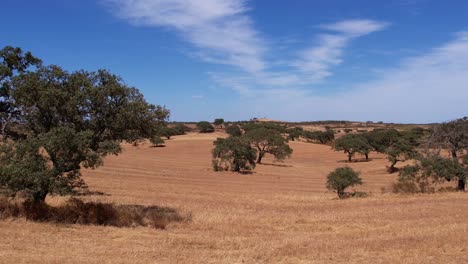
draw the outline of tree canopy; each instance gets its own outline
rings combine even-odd
[[[362,184],[362,180],[359,176],[359,173],[355,171],[349,167],[342,167],[336,169],[332,172],[328,174],[327,179],[327,188],[336,192],[340,199],[347,197],[345,192],[346,188]]]
[[[347,134],[335,140],[333,148],[337,151],[342,151],[348,154],[348,161],[351,162],[355,154],[359,153],[365,156],[367,161],[369,152],[372,150],[372,146],[369,143],[365,137],[359,134]]]
[[[225,139],[219,138],[213,143],[215,147],[212,151],[213,160],[212,161],[214,171],[225,170],[230,170],[238,172],[245,171],[249,171],[255,168],[255,161],[257,153],[256,150],[251,147],[250,142],[244,138],[240,137],[229,137]]]
[[[134,142],[154,135],[158,127],[164,123],[169,115],[169,109],[147,103],[142,95],[137,89],[127,86],[121,78],[105,70],[94,72],[83,71],[68,72],[57,66],[46,66],[38,65],[34,70],[20,72],[11,78],[2,90],[1,101],[9,104],[8,110],[2,109],[2,114],[15,108],[15,117],[8,122],[17,129],[5,132],[7,137],[14,133],[19,134],[14,141],[3,143],[0,155],[0,188],[13,193],[23,189],[31,192],[35,200],[44,200],[48,193],[62,194],[72,192],[76,187],[83,186],[80,171],[81,167],[95,168],[103,164],[103,156],[121,153],[120,141]],[[3,59],[2,65],[11,65]],[[27,60],[26,55],[18,61]]]
[[[253,147],[257,149],[258,153],[257,163],[261,163],[262,159],[267,153],[273,155],[276,160],[283,160],[288,157],[292,154],[292,150],[287,143],[289,141],[283,137],[277,130],[268,129],[268,128],[261,127],[259,128],[253,129],[246,132],[245,136]]]

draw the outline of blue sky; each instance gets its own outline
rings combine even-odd
[[[2,0],[1,15],[0,45],[18,46],[43,59],[46,64],[57,64],[68,70],[105,68],[121,76],[127,84],[139,88],[151,103],[166,105],[172,111],[171,120],[178,121],[212,120],[218,116],[229,120],[245,120],[254,117],[266,117],[279,120],[297,121],[316,120],[348,120],[400,122],[432,122],[448,120],[468,115],[468,38],[467,1],[405,0],[382,1],[306,0],[283,1],[263,0],[46,0],[41,1],[19,0]]]

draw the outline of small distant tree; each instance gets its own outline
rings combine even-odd
[[[197,128],[199,129],[200,133],[211,133],[215,131],[215,128],[207,121],[201,121],[197,123]]]
[[[328,174],[327,179],[327,185],[326,185],[329,190],[335,191],[340,199],[345,198],[346,196],[345,189],[353,186],[363,184],[362,180],[359,176],[359,172],[354,171],[351,167],[341,167]]]
[[[342,130],[347,134],[353,131],[353,129],[346,128],[344,129]]]
[[[387,159],[391,162],[390,166],[388,170],[391,174],[392,173],[398,170],[395,166],[397,162],[404,162],[410,159],[414,159],[418,156],[418,152],[415,149],[413,145],[411,145],[409,141],[404,138],[399,138],[398,140],[385,149],[385,153],[387,154]]]
[[[165,126],[162,126],[158,128],[156,133],[160,136],[161,136],[165,137],[168,141],[172,136],[176,135],[176,132],[174,128],[169,127]]]
[[[223,118],[216,118],[214,121],[214,125],[215,125],[222,128],[222,127],[225,122]]]
[[[457,189],[460,191],[465,191],[467,170],[468,164],[467,160],[468,154],[468,117],[465,117],[443,123],[435,126],[432,133],[428,139],[426,145],[426,153],[429,153],[433,155],[442,156],[442,150],[448,151],[452,160],[465,168],[465,176],[461,177],[458,177],[458,184]]]
[[[402,136],[397,130],[393,129],[378,129],[372,131],[363,133],[362,136],[364,136],[372,147],[373,150],[380,153],[385,153],[387,148],[398,141]]]
[[[334,132],[332,129],[328,129],[325,131],[305,131],[303,132],[303,136],[309,141],[317,142],[321,144],[325,144],[331,142],[335,139]]]
[[[419,157],[414,165],[407,165],[401,169],[398,182],[394,187],[400,191],[421,192],[430,192],[434,190],[434,185],[445,181],[449,182],[454,180],[466,182],[466,168],[460,163],[449,158],[445,158],[435,155],[436,156]],[[458,190],[459,186],[457,186]]]
[[[368,160],[368,155],[372,149],[371,145],[368,142],[366,138],[361,135],[357,134],[347,134],[335,140],[333,148],[337,151],[342,151],[348,154],[348,161],[351,162],[355,154],[359,153],[365,156],[366,160]]]
[[[191,128],[183,124],[176,124],[173,128],[175,135],[182,135],[186,134],[186,133],[191,131]]]
[[[165,141],[158,135],[155,135],[150,138],[150,141],[154,147],[160,147],[164,146]]]
[[[215,147],[212,151],[212,156],[213,158],[212,163],[214,171],[227,170],[231,170],[236,172],[247,171],[253,170],[255,168],[256,150],[252,148],[249,142],[245,138],[237,137],[230,137],[225,139],[223,138],[219,138],[213,143]]]
[[[242,131],[238,125],[234,124],[227,126],[225,130],[226,130],[226,133],[233,137],[240,137],[242,135]]]
[[[294,141],[302,136],[303,132],[304,131],[302,127],[295,127],[287,129],[288,137],[291,141]]]
[[[262,160],[266,153],[273,155],[275,158],[275,160],[281,161],[291,156],[292,150],[287,143],[289,141],[283,137],[278,131],[270,129],[264,128],[256,128],[258,129],[251,130],[246,133],[245,132],[245,136],[253,147],[257,149],[258,153],[257,163],[262,163]]]

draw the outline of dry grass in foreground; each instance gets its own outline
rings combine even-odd
[[[124,227],[147,226],[164,230],[169,223],[174,222],[190,221],[191,215],[185,217],[181,215],[175,210],[171,208],[154,206],[128,205],[118,205],[95,202],[84,202],[78,199],[73,198],[58,206],[52,206],[43,202],[34,203],[30,201],[19,202],[15,201],[10,201],[6,198],[0,197],[0,219],[17,218],[23,218],[37,222],[48,222],[60,224],[74,224],[95,225]]]
[[[290,142],[294,152],[292,158],[281,165],[266,159],[264,165],[259,165],[252,175],[240,175],[228,172],[216,173],[211,171],[210,152],[214,135],[187,135],[168,140],[166,148],[152,148],[145,144],[137,148],[126,146],[123,155],[108,158],[104,167],[91,171],[85,171],[85,179],[93,191],[107,194],[81,197],[86,201],[99,201],[105,203],[154,205],[174,208],[181,212],[193,212],[193,222],[172,222],[163,230],[144,227],[120,228],[89,225],[60,225],[19,220],[0,220],[0,262],[13,263],[282,263],[468,263],[468,193],[441,193],[426,195],[407,195],[381,194],[380,189],[391,184],[397,176],[386,174],[386,159],[378,154],[371,154],[372,161],[348,163],[344,154],[332,151],[330,147],[299,142]],[[370,192],[370,197],[338,200],[335,194],[325,191],[326,173],[345,165],[360,171],[365,184],[356,190]]]

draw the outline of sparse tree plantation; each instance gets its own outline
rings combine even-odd
[[[468,1],[399,0],[371,1],[154,0],[36,1],[1,1],[0,34],[0,263],[102,264],[117,263],[152,264],[232,264],[335,264],[339,263],[468,264],[468,195],[466,188],[468,173]]]

